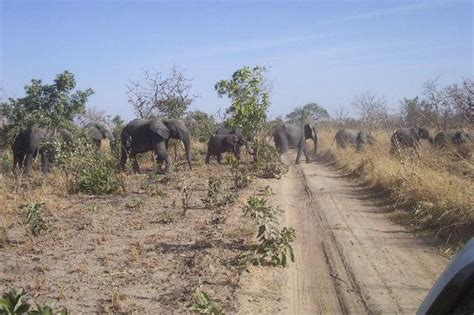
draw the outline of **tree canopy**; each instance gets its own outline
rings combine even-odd
[[[146,118],[154,115],[165,116],[169,118],[180,119],[182,118],[196,97],[191,95],[190,91],[192,87],[192,79],[186,78],[183,72],[174,66],[168,74],[164,74],[160,72],[153,72],[145,71],[142,81],[131,82],[127,89],[128,99],[138,117],[142,118]]]
[[[287,120],[292,123],[303,124],[308,123],[312,123],[321,119],[325,119],[329,118],[329,114],[325,108],[316,103],[312,102],[301,107],[297,107],[290,113],[286,117]]]
[[[245,136],[252,137],[263,127],[265,123],[270,102],[270,93],[268,84],[265,78],[266,68],[260,66],[250,67],[246,66],[234,72],[231,79],[227,80],[221,80],[215,84],[215,89],[220,97],[226,96],[230,98],[232,103],[227,112],[230,116],[226,124],[233,127],[241,127]]]
[[[5,102],[1,104],[3,113],[7,118],[9,123],[16,131],[34,126],[46,128],[57,128],[70,126],[77,115],[85,112],[85,105],[89,97],[94,93],[92,89],[73,91],[76,86],[76,81],[74,76],[71,72],[65,71],[56,76],[53,84],[44,84],[41,80],[35,79],[31,80],[31,84],[25,86],[25,96],[21,98],[10,98]]]

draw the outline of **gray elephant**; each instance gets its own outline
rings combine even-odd
[[[306,139],[313,139],[315,147],[315,153],[317,150],[317,136],[315,128],[307,124],[303,126],[299,126],[288,124],[280,124],[275,127],[273,136],[275,144],[277,151],[281,154],[285,152],[289,149],[298,149],[295,163],[299,164],[301,153],[304,153],[307,163],[309,163],[309,157],[307,152],[306,143]]]
[[[54,139],[57,133],[58,134],[65,143],[71,147],[74,146],[74,142],[72,134],[67,129],[58,129],[56,134],[54,130],[48,130],[41,128],[33,127],[19,133],[15,138],[12,147],[14,157],[14,161],[13,165],[15,169],[23,169],[24,175],[29,175],[32,161],[39,153],[41,157],[42,167],[43,173],[48,173],[50,170],[51,157],[49,152],[44,148],[44,144],[49,141]]]
[[[162,119],[162,121],[169,131],[169,138],[165,140],[166,147],[168,150],[168,143],[169,139],[176,139],[181,140],[184,146],[185,150],[186,158],[190,169],[192,169],[191,145],[191,137],[190,133],[185,125],[182,121],[174,119]]]
[[[170,131],[160,119],[153,118],[151,119],[136,119],[129,122],[124,128],[121,133],[121,153],[120,166],[122,170],[125,170],[125,166],[128,158],[132,159],[133,170],[139,173],[140,171],[136,155],[153,150],[155,154],[158,165],[162,164],[163,160],[166,164],[165,172],[170,173],[173,171],[173,166],[166,147],[166,142],[170,137]]]
[[[247,144],[241,135],[229,134],[220,134],[211,136],[208,143],[208,147],[206,159],[205,163],[209,165],[210,157],[215,155],[219,164],[222,163],[223,153],[228,152],[233,153],[238,160],[240,160],[241,148]]]
[[[367,144],[373,145],[375,141],[374,137],[364,131],[357,131],[350,129],[343,128],[345,129],[339,129],[336,134],[332,143],[336,142],[336,145],[341,148],[346,148],[349,146],[356,146],[357,151],[361,151],[365,146]]]
[[[108,139],[110,143],[111,150],[113,153],[115,146],[115,139],[113,135],[113,133],[111,129],[108,125],[103,122],[90,122],[83,128],[88,131],[89,131],[92,138],[98,149],[100,149],[102,140]]]
[[[402,128],[395,131],[391,138],[391,152],[392,154],[402,149],[410,149],[417,150],[422,139],[429,141],[431,143],[433,143],[433,140],[429,132],[426,128],[416,127],[412,128]]]
[[[435,136],[434,141],[434,145],[435,147],[440,149],[448,146],[453,145],[457,146],[470,143],[471,139],[469,134],[463,131],[441,131]]]

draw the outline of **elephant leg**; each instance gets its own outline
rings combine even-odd
[[[13,166],[13,168],[15,172],[20,169],[21,169],[24,158],[24,155],[22,154],[14,153]]]
[[[42,167],[41,167],[44,174],[48,174],[49,172],[49,161],[48,154],[46,153],[42,153],[41,156],[41,163]]]
[[[209,164],[210,160],[210,153],[207,153],[206,157],[205,164]]]
[[[160,165],[160,161],[165,161],[166,165],[165,172],[168,173],[172,173],[173,171],[173,165],[170,157],[166,148],[166,145],[164,141],[161,141],[154,144],[154,149],[156,156],[158,165]]]
[[[223,158],[223,153],[218,153],[217,156],[217,160],[219,164],[222,164]]]
[[[130,154],[130,158],[132,161],[132,167],[134,172],[137,173],[141,173],[137,158],[137,154],[133,152],[133,153]]]
[[[307,151],[306,145],[303,145],[303,152],[305,156],[306,162],[307,163],[311,162],[310,161]]]
[[[28,175],[30,174],[30,170],[31,164],[33,157],[33,153],[30,153],[30,152],[26,154],[23,160],[23,174]]]
[[[121,170],[124,171],[125,171],[126,162],[127,162],[128,153],[126,149],[122,146],[121,150],[120,163],[119,165]]]
[[[298,148],[295,164],[299,164],[301,156],[303,149],[304,146],[300,144],[298,147]]]

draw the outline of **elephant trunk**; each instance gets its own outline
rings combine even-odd
[[[190,170],[192,170],[192,166],[191,147],[191,138],[188,132],[182,139],[183,144],[185,148],[186,159],[187,159]]]

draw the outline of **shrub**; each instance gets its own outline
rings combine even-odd
[[[203,291],[196,291],[195,295],[194,296],[194,302],[187,308],[191,311],[202,314],[216,314],[214,315],[224,314],[224,313],[221,307],[213,302],[207,293]]]
[[[27,312],[30,307],[29,304],[23,302],[23,299],[26,293],[22,288],[16,289],[18,288],[13,288],[6,292],[2,295],[2,299],[0,299],[0,314],[6,314],[10,315],[17,314],[23,314]]]
[[[231,175],[233,183],[235,188],[239,189],[248,187],[251,182],[251,178],[247,170],[234,155],[227,155],[227,161],[231,168]]]
[[[26,209],[27,213],[27,223],[30,231],[34,236],[38,236],[41,232],[49,229],[49,225],[42,216],[42,211],[44,207],[45,203],[31,203],[20,206],[21,209]]]
[[[218,207],[219,203],[218,201],[219,197],[219,194],[221,194],[222,186],[222,180],[217,176],[213,176],[209,178],[208,183],[208,191],[207,195],[203,200],[204,204],[206,208],[213,208]]]
[[[86,139],[80,138],[75,148],[70,152],[65,152],[65,154],[61,155],[59,160],[62,168],[67,175],[72,174],[73,181],[72,190],[92,194],[109,194],[118,191],[122,186],[122,182],[115,171],[114,163],[99,151]]]
[[[7,292],[5,292],[0,300],[0,315],[6,314],[11,315],[29,314],[30,315],[54,315],[53,308],[47,305],[41,305],[37,304],[36,309],[29,312],[30,306],[28,303],[23,302],[23,298],[25,297],[26,293],[23,288],[12,288]],[[63,315],[67,315],[67,309],[63,308],[62,310],[56,314]]]
[[[244,265],[250,263],[256,265],[268,265],[285,267],[288,262],[288,257],[294,263],[294,253],[291,243],[296,239],[296,233],[294,229],[284,227],[281,231],[276,217],[278,210],[267,204],[265,199],[253,196],[247,200],[247,204],[243,208],[244,215],[250,218],[257,224],[258,228],[257,236],[258,244],[252,249],[243,253],[239,258],[239,264]]]
[[[13,171],[13,160],[6,152],[2,152],[0,155],[0,174],[9,173]],[[0,151],[2,150],[0,147]]]
[[[284,164],[281,160],[279,155],[275,148],[271,146],[263,140],[257,140],[255,144],[255,151],[259,153],[255,160],[254,167],[254,171],[256,176],[262,178],[276,178],[278,179],[282,177],[282,175],[288,172],[288,166]]]
[[[222,187],[222,180],[219,176],[215,176],[209,178],[208,183],[208,193],[206,197],[202,200],[206,208],[210,209],[219,208],[223,208],[235,204],[239,196],[236,193],[229,190],[224,190]]]

